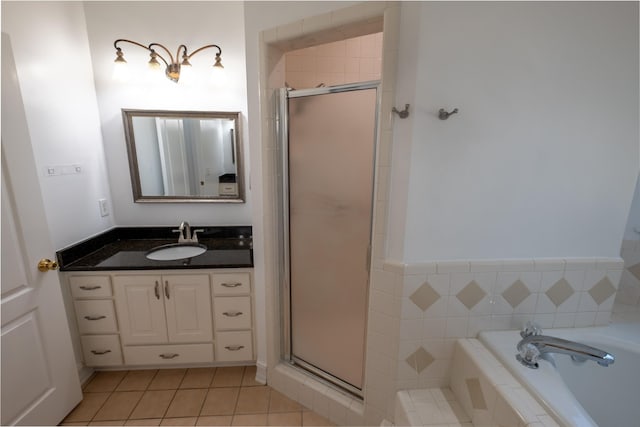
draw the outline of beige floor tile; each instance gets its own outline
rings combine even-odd
[[[263,414],[252,414],[238,415],[234,415],[232,422],[232,426],[267,426],[267,414],[265,413]]]
[[[255,381],[256,371],[256,366],[246,366],[244,371],[242,383],[242,386],[260,386],[265,385]]]
[[[302,426],[302,412],[298,411],[296,412],[292,412],[272,413],[268,414],[268,426]]]
[[[302,414],[302,426],[333,426],[336,425],[326,418],[321,416],[313,411],[304,411]]]
[[[176,390],[149,390],[145,392],[132,413],[129,418],[132,419],[159,418],[163,418],[175,394]]]
[[[216,368],[193,368],[187,370],[186,374],[179,388],[209,388],[213,379],[215,372]]]
[[[164,418],[160,425],[163,426],[195,426],[197,421],[197,417],[179,417],[177,418]]]
[[[287,412],[302,411],[302,406],[298,402],[294,401],[283,394],[275,390],[272,390],[271,395],[269,406],[269,412]]]
[[[96,414],[92,420],[96,421],[125,420],[128,419],[133,410],[144,393],[136,390],[131,392],[115,392],[111,394],[104,404]]]
[[[208,389],[207,395],[200,414],[201,416],[214,415],[233,415],[234,413],[239,392],[239,388],[233,387],[227,388],[214,388]]]
[[[156,374],[158,370],[135,370],[133,371],[129,371],[117,387],[115,391],[142,391],[146,390],[149,385]]]
[[[261,387],[244,387],[240,389],[238,400],[235,412],[237,414],[244,414],[267,413],[269,408],[269,400],[271,391],[271,387],[263,386]]]
[[[115,420],[111,421],[94,421],[89,423],[88,425],[91,426],[122,426],[125,424],[125,420]]]
[[[93,419],[95,415],[111,394],[107,392],[101,392],[97,393],[83,393],[83,399],[66,417],[63,421],[64,423],[73,422],[87,422]]]
[[[148,390],[174,389],[178,388],[186,372],[186,369],[160,369],[157,373],[149,385]]]
[[[229,415],[225,416],[200,416],[196,422],[196,426],[231,426],[233,416]]]
[[[126,421],[124,425],[127,426],[159,426],[162,420],[161,418],[156,418],[152,419],[142,419],[138,420],[130,419]]]
[[[191,417],[199,415],[205,399],[207,395],[208,389],[187,389],[183,390],[178,390],[175,395],[165,415],[166,418]]]
[[[83,391],[88,392],[111,392],[115,390],[118,385],[128,372],[126,371],[104,371],[102,372],[97,372],[95,376],[85,385]]]
[[[240,386],[242,383],[244,368],[244,366],[239,366],[235,367],[221,367],[217,368],[212,382],[211,387],[233,387]]]

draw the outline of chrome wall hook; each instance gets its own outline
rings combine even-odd
[[[454,108],[451,112],[447,112],[447,111],[441,108],[439,111],[438,116],[439,119],[442,120],[446,120],[452,115],[458,113],[458,108]]]
[[[405,106],[404,110],[400,111],[395,107],[392,108],[392,112],[397,113],[400,118],[403,119],[407,118],[409,115],[409,108],[410,104],[405,104]]]

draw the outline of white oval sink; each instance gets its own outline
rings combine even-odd
[[[163,261],[176,260],[194,257],[200,255],[206,251],[207,247],[201,244],[195,243],[176,243],[174,244],[162,245],[151,250],[146,254],[146,258],[153,260]]]

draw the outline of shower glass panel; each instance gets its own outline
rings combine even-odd
[[[373,180],[377,111],[377,85],[369,84],[336,93],[334,88],[288,92],[288,185],[288,214],[290,301],[290,359],[359,395],[363,382],[372,213]]]

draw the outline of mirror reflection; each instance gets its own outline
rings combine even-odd
[[[241,151],[241,142],[239,136],[239,113],[232,112],[156,111],[122,109],[129,156],[134,202],[200,202],[204,201],[221,202],[244,202],[244,194],[242,182]]]

